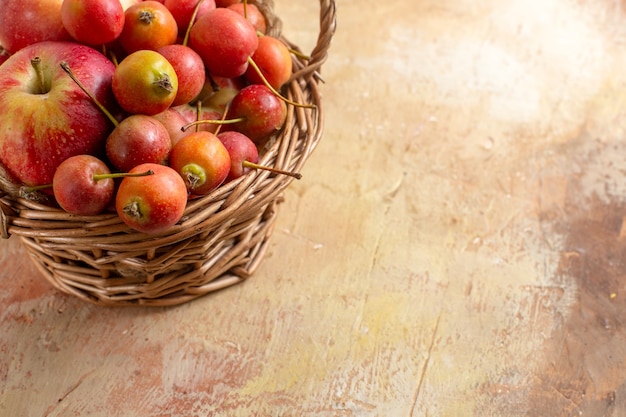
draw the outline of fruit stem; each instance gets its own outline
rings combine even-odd
[[[98,174],[93,174],[93,181],[98,181],[104,179],[111,179],[129,177],[141,177],[155,174],[153,170],[147,170],[147,171],[136,173],[120,173]]]
[[[43,190],[45,189],[52,188],[53,185],[51,184],[43,184],[45,185],[31,186],[26,186],[22,187],[22,190],[27,193],[31,193],[37,191]]]
[[[190,34],[191,29],[195,20],[201,4],[204,0],[199,0],[196,5],[192,14],[191,19],[187,28],[186,31],[182,44],[185,46],[187,46]]]
[[[39,86],[39,94],[43,94],[46,93],[45,78],[44,79],[43,69],[41,65],[41,58],[38,56],[31,58],[31,64],[36,73],[37,78]]]
[[[97,99],[91,92],[89,92],[79,79],[78,79],[69,66],[66,62],[61,62],[60,65],[62,68],[70,77],[103,113],[112,123],[116,127],[120,124],[115,118]]]
[[[215,124],[220,125],[229,124],[233,124],[245,121],[245,117],[236,118],[225,120],[222,119],[218,120],[211,119],[203,120],[198,120],[187,124],[181,127],[181,131],[185,132],[185,131],[194,126],[202,124]]]
[[[280,99],[289,104],[293,105],[297,107],[310,108],[316,108],[315,104],[304,104],[295,102],[281,95],[268,81],[258,66],[250,56],[247,61],[253,68],[257,73],[263,82],[264,85],[271,90],[271,92],[275,95]]]
[[[244,168],[260,169],[275,173],[289,176],[299,180],[302,178],[302,174],[281,170],[274,168],[264,166],[245,160],[241,163]]]
[[[243,0],[243,15],[246,20],[248,18],[247,7],[247,0]]]

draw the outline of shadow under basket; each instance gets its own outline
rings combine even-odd
[[[189,201],[182,219],[166,232],[154,235],[141,234],[126,226],[114,212],[93,216],[77,216],[35,201],[19,197],[18,188],[2,177],[0,194],[0,233],[5,239],[15,235],[20,238],[32,260],[48,281],[61,291],[98,305],[113,306],[135,305],[150,306],[176,305],[241,282],[254,273],[264,257],[285,189],[294,178],[261,170],[252,170],[243,177],[223,185],[209,195]],[[284,128],[262,150],[260,164],[298,173],[321,139],[323,127],[323,110],[319,87],[321,83],[320,68],[326,59],[336,24],[334,0],[320,0],[320,30],[316,45],[307,58],[292,55],[294,65],[292,77],[282,91],[289,99],[301,103],[314,104],[314,109],[289,106]],[[268,34],[279,37],[295,50],[300,50],[280,34],[281,20],[273,14],[271,1],[253,1],[264,13],[268,21]]]

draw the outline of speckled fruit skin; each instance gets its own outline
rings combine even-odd
[[[71,42],[57,42],[49,41],[31,45],[19,51],[0,66],[0,162],[16,180],[27,185],[42,185],[51,183],[57,166],[68,157],[79,154],[96,154],[103,150],[105,139],[114,126],[60,66],[61,62],[66,61],[77,77],[97,99],[110,108],[114,103],[111,87],[111,79],[115,69],[114,64],[99,52],[89,47]],[[47,92],[40,95],[37,79],[30,60],[36,56],[40,57]]]
[[[205,14],[194,24],[190,32],[189,46],[201,56],[207,69],[212,75],[229,78],[235,78],[244,74],[248,65],[248,61],[258,46],[258,36],[253,26],[243,16],[227,8],[217,8]]]
[[[64,41],[71,40],[71,37],[63,25],[61,17],[61,7],[63,0],[1,0],[0,5],[0,44],[10,52],[15,53],[26,46],[43,41]]]
[[[149,234],[155,234],[166,230],[174,225],[182,218],[187,202],[187,190],[184,182],[180,175],[170,167],[157,164],[147,163],[139,165],[132,169],[129,173],[139,173],[152,170],[155,174],[138,177],[125,177],[121,182],[117,191],[115,203],[117,213],[123,222],[137,231]],[[134,203],[136,210],[129,209]]]

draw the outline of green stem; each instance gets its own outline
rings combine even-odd
[[[295,102],[281,95],[268,81],[258,66],[250,56],[248,60],[249,65],[252,66],[261,79],[264,85],[269,88],[272,93],[285,102],[292,105],[297,107],[310,108],[316,108],[315,104],[304,104]]]
[[[143,172],[137,173],[120,173],[98,174],[93,174],[93,181],[98,181],[104,179],[110,179],[130,177],[141,177],[155,174],[153,170],[148,170]]]
[[[92,101],[112,123],[116,127],[120,124],[115,118],[97,99],[91,92],[89,92],[79,79],[75,75],[67,63],[68,62],[61,62],[60,65],[62,68],[70,77]]]
[[[182,44],[186,46],[188,43],[189,38],[191,29],[195,20],[201,4],[204,0],[199,0],[195,7],[191,17],[191,19],[187,28],[186,31]]]
[[[46,93],[45,79],[42,66],[41,65],[41,58],[38,56],[31,58],[31,64],[36,74],[39,86],[39,94],[42,94]]]
[[[233,124],[245,121],[246,119],[244,116],[239,118],[230,119],[224,120],[223,119],[217,120],[213,119],[199,120],[195,121],[181,127],[181,131],[185,132],[187,130],[191,127],[196,126],[202,124],[213,124],[220,125],[229,124]]]
[[[244,168],[248,168],[265,170],[270,172],[289,176],[299,180],[302,178],[302,174],[278,169],[264,166],[245,160],[241,163]]]

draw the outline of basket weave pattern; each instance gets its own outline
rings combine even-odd
[[[98,305],[137,305],[160,306],[181,304],[208,293],[239,283],[253,274],[262,260],[272,232],[283,191],[293,179],[289,176],[272,174],[266,171],[252,170],[247,175],[223,185],[209,195],[189,201],[182,219],[168,231],[155,235],[142,234],[127,227],[115,213],[109,213],[93,216],[76,216],[41,203],[18,196],[18,187],[5,178],[0,178],[0,233],[3,237],[18,236],[38,269],[59,290]],[[290,171],[299,172],[321,138],[323,127],[323,111],[319,86],[322,81],[319,72],[326,58],[336,24],[334,0],[320,0],[320,31],[315,48],[306,60],[294,56],[294,72],[283,92],[290,100],[316,105],[315,110],[289,106],[285,127],[262,151],[260,164]],[[263,11],[268,20],[268,34],[279,37],[294,49],[299,49],[280,34],[281,22],[273,13],[271,0],[253,1]]]

